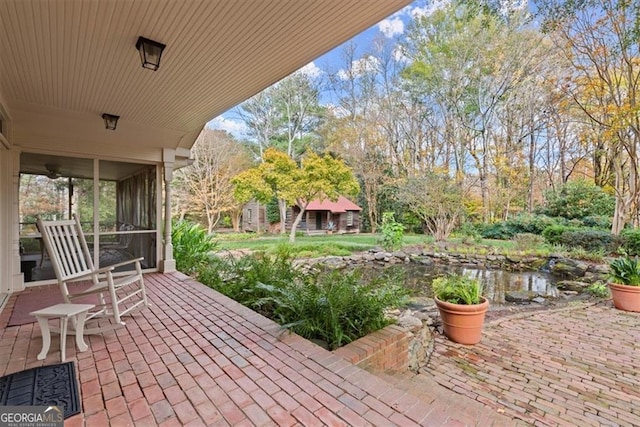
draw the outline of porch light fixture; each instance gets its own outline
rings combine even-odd
[[[120,116],[105,113],[101,115],[104,120],[106,129],[109,130],[115,130],[117,126],[118,118],[119,120]]]
[[[162,53],[166,45],[160,43],[140,36],[137,41],[136,48],[139,51],[142,63],[142,67],[155,71],[158,70]]]

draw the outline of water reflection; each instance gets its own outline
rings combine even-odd
[[[484,294],[492,303],[505,303],[505,292],[520,291],[531,291],[543,296],[558,296],[558,291],[555,285],[559,279],[548,273],[542,272],[511,272],[499,270],[493,270],[454,266],[428,266],[417,264],[407,264],[385,268],[385,275],[392,274],[396,275],[400,272],[403,278],[405,286],[413,291],[415,295],[432,297],[431,283],[434,278],[450,273],[466,274],[481,280],[485,288]],[[380,270],[374,267],[364,272],[365,276],[370,274],[375,275],[380,274]]]

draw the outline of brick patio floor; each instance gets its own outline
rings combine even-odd
[[[127,326],[117,331],[89,337],[90,351],[77,353],[68,336],[67,359],[77,361],[83,412],[67,420],[65,426],[241,425],[327,425],[434,426],[447,425],[514,426],[513,418],[502,415],[496,410],[477,401],[434,384],[409,389],[393,385],[294,335],[280,334],[278,325],[208,288],[179,274],[146,274],[147,290],[153,306],[127,319]],[[37,366],[53,364],[60,362],[59,339],[54,335],[50,353],[44,361],[36,360],[42,341],[37,323],[6,327],[16,299],[14,294],[0,315],[0,376]],[[443,360],[444,373],[459,369]],[[451,380],[465,383],[464,377],[452,375]],[[26,290],[37,298],[37,289]],[[447,385],[444,375],[439,380]]]
[[[588,426],[640,426],[640,313],[629,313],[616,310],[609,301],[595,305],[582,305],[551,312],[543,312],[497,321],[485,328],[481,343],[474,346],[460,346],[440,337],[436,340],[436,351],[423,375],[456,392],[465,395],[518,419],[537,425]]]

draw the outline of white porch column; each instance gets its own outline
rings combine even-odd
[[[171,234],[171,205],[172,201],[171,190],[171,184],[173,177],[173,172],[175,160],[175,150],[165,149],[163,151],[164,171],[163,176],[165,193],[164,197],[165,201],[164,218],[164,234],[163,257],[160,263],[160,271],[167,273],[176,271],[176,265],[175,260],[173,257],[173,248]]]
[[[8,149],[0,145],[0,294],[16,292],[24,289],[24,282],[20,267],[19,234],[19,210],[18,206],[19,190],[19,151],[14,149]],[[2,302],[0,296],[0,307]]]

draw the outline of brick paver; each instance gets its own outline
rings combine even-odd
[[[481,343],[473,346],[458,345],[442,337],[437,338],[436,351],[422,377],[431,378],[448,389],[476,400],[518,419],[537,425],[587,426],[614,425],[640,426],[640,313],[628,313],[614,309],[610,302],[593,305],[588,304],[497,321],[485,327]]]
[[[82,397],[83,413],[73,418],[73,425],[100,426],[137,425],[356,425],[406,426],[417,425],[508,425],[511,420],[490,407],[456,394],[441,400],[424,398],[417,392],[398,388],[296,335],[283,334],[277,324],[181,274],[145,274],[148,293],[152,306],[126,319],[126,328],[87,338],[90,351],[77,353],[74,345],[67,345],[67,359],[76,361]],[[35,359],[41,347],[40,331],[34,324],[6,327],[17,296],[13,295],[0,315],[0,375],[59,362],[58,337],[52,337],[52,349],[44,362]],[[27,290],[37,297],[37,290]]]

